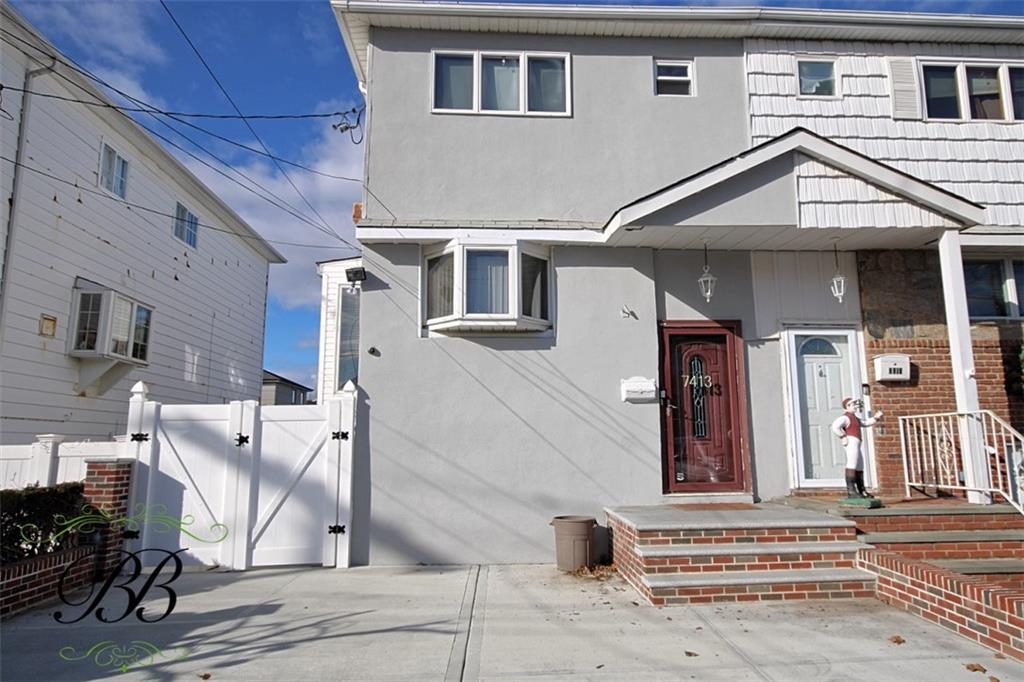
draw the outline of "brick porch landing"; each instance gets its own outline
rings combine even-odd
[[[720,602],[842,598],[874,596],[874,575],[854,568],[857,550],[865,545],[857,542],[855,522],[818,512],[770,504],[763,504],[741,509],[688,508],[684,505],[618,507],[605,509],[612,538],[612,555],[621,575],[651,603],[657,605]]]

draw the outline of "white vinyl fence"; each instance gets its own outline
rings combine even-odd
[[[349,567],[352,482],[352,449],[356,402],[356,386],[348,384],[337,399],[329,399],[318,405],[264,406],[252,400],[210,405],[170,405],[148,400],[146,387],[141,381],[133,387],[124,442],[64,443],[59,436],[40,436],[33,445],[0,447],[0,472],[4,487],[19,487],[36,482],[44,485],[85,478],[85,458],[126,457],[135,460],[129,514],[139,518],[139,537],[130,539],[129,549],[187,549],[180,555],[184,561],[244,570],[256,566],[308,564],[336,567]]]

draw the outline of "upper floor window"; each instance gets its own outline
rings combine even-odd
[[[197,247],[198,217],[190,211],[183,205],[179,202],[176,206],[174,222],[174,236],[183,241],[193,248]]]
[[[433,53],[433,112],[538,115],[570,115],[570,62],[568,54],[513,52],[454,51]]]
[[[551,327],[551,309],[549,279],[549,258],[547,250],[521,243],[497,244],[466,243],[454,240],[441,247],[426,251],[423,266],[423,312],[426,328],[439,331],[541,331]]]
[[[963,264],[969,315],[973,318],[1006,317],[1024,317],[1024,261],[1005,258],[979,260],[965,260]]]
[[[122,198],[126,197],[126,189],[128,169],[128,161],[114,150],[110,145],[104,143],[102,147],[100,170],[100,186]]]
[[[654,59],[655,93],[661,95],[695,96],[693,76],[693,62],[688,60],[674,60]]]
[[[925,61],[921,67],[926,116],[931,119],[976,120],[1024,120],[1024,64],[1014,65],[996,63],[938,62]]]
[[[825,97],[832,98],[838,96],[835,61],[819,59],[797,59],[798,92],[801,97]]]
[[[80,357],[103,357],[141,363],[147,363],[153,308],[112,290],[90,286],[75,289],[73,318],[75,324],[71,334],[71,354]]]

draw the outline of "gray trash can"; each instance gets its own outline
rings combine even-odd
[[[597,523],[595,517],[567,515],[553,517],[551,524],[555,530],[556,554],[557,568],[562,571],[572,572],[584,566],[590,567],[592,563],[592,550],[594,542],[594,528]]]

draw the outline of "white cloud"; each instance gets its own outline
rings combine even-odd
[[[318,245],[324,248],[310,248],[273,244],[288,260],[288,264],[271,266],[270,295],[285,307],[320,307],[320,282],[316,272],[315,262],[352,255],[354,251],[336,238],[308,225],[192,160],[186,160],[186,165],[266,239]],[[357,182],[348,182],[319,176],[285,165],[288,175],[302,193],[341,237],[355,244],[351,205],[361,199],[361,185]],[[294,160],[322,172],[358,178],[362,175],[362,147],[353,145],[348,136],[340,134],[325,124],[318,138],[306,148],[309,152]],[[319,222],[281,173],[266,158],[245,164],[235,164],[237,168],[286,201],[313,222]]]
[[[88,65],[87,67],[94,75],[114,88],[123,92],[135,99],[140,100],[158,109],[169,110],[167,101],[158,95],[147,91],[135,73],[105,66]],[[110,89],[104,88],[107,94],[119,104],[126,106],[135,107],[139,104],[126,99]]]
[[[156,3],[137,2],[111,2],[88,0],[78,0],[74,2],[35,2],[24,0],[17,3],[18,9],[34,24],[44,30],[50,39],[67,39],[87,54],[96,63],[117,64],[136,72],[148,65],[166,63],[169,57],[149,33],[148,22]]]

